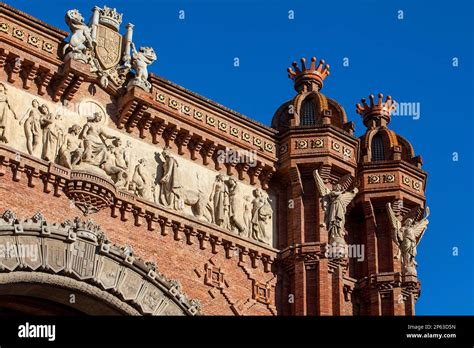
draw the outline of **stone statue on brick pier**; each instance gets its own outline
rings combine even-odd
[[[11,118],[17,119],[17,117],[10,105],[8,99],[6,86],[2,83],[0,83],[0,142],[8,143],[9,134],[11,125]]]
[[[387,202],[387,210],[391,226],[393,231],[392,238],[398,249],[395,255],[395,259],[401,259],[402,262],[403,274],[417,276],[416,268],[417,264],[415,258],[417,254],[417,247],[423,236],[428,224],[429,209],[428,206],[423,213],[424,217],[420,221],[416,222],[416,216],[419,211],[418,207],[408,213],[402,221],[398,218],[392,208],[391,204]]]
[[[346,245],[344,238],[346,233],[345,228],[345,217],[347,210],[347,205],[351,202],[358,192],[357,187],[349,191],[344,189],[344,186],[349,186],[350,176],[345,176],[336,184],[332,190],[326,187],[326,186],[317,169],[313,173],[317,188],[321,197],[321,201],[324,212],[324,222],[323,227],[326,226],[329,236],[329,244]]]

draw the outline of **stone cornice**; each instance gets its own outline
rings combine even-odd
[[[284,132],[277,134],[277,140],[281,143],[290,137],[298,136],[313,135],[319,132],[329,132],[333,135],[340,137],[348,142],[358,144],[360,140],[352,134],[339,128],[329,124],[319,124],[321,125],[301,126],[289,128]]]
[[[357,175],[357,180],[359,181],[360,193],[360,197],[373,194],[378,195],[384,193],[397,192],[404,192],[404,193],[422,200],[426,199],[424,195],[427,177],[427,173],[416,167],[402,160],[393,160],[389,161],[381,161],[369,163],[359,164]]]
[[[38,30],[59,40],[64,40],[69,34],[68,32],[64,31],[36,18],[25,13],[15,8],[10,6],[3,2],[0,2],[0,14],[5,14],[11,17],[22,21],[26,23],[30,26]]]
[[[161,86],[171,91],[174,91],[186,97],[191,101],[194,101],[224,114],[232,118],[236,122],[244,123],[253,129],[257,129],[264,136],[274,137],[278,132],[278,131],[246,116],[238,112],[224,106],[212,100],[198,94],[192,91],[154,74],[150,74],[150,79],[153,85]]]
[[[418,297],[420,292],[420,283],[417,277],[409,275],[403,275],[397,272],[385,272],[370,275],[370,276],[359,279],[356,284],[354,289],[365,296],[369,296],[370,290],[375,289],[379,292],[389,292],[396,288],[401,288],[408,293],[412,293],[416,297]]]

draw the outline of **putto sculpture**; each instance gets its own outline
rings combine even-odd
[[[69,41],[64,47],[64,60],[72,59],[91,65],[91,71],[99,76],[101,86],[105,88],[112,82],[118,88],[125,86],[127,78],[133,66],[136,75],[130,78],[128,85],[140,87],[148,92],[151,86],[147,80],[148,76],[147,67],[156,60],[156,55],[153,49],[149,47],[142,47],[138,52],[132,42],[134,26],[130,23],[126,25],[126,31],[125,35],[120,35],[120,26],[122,22],[122,14],[118,13],[116,9],[105,6],[101,8],[93,7],[93,13],[89,25],[85,24],[84,18],[77,9],[67,11],[65,19],[72,33]],[[133,47],[133,55],[131,52]]]
[[[345,228],[345,217],[348,205],[358,192],[357,188],[348,191],[343,188],[344,183],[347,184],[349,177],[345,176],[330,190],[324,183],[324,182],[320,175],[318,170],[314,170],[313,174],[317,188],[321,197],[321,201],[324,212],[324,225],[327,229],[329,236],[329,244],[334,244],[339,246],[345,246],[346,244],[344,237],[346,233]]]
[[[421,220],[417,222],[413,212],[409,212],[402,221],[398,219],[390,203],[386,205],[390,223],[393,231],[392,238],[398,249],[395,256],[395,259],[401,259],[403,271],[404,274],[409,275],[417,276],[416,268],[417,264],[415,260],[417,253],[417,247],[423,236],[428,224],[429,209],[428,206],[424,212],[425,216]],[[418,212],[418,207],[414,209]]]

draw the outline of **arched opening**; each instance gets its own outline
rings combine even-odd
[[[131,252],[125,252],[124,248],[110,243],[104,232],[90,220],[86,222],[79,219],[67,220],[62,223],[48,223],[40,212],[28,219],[18,219],[11,210],[7,210],[0,217],[0,245],[8,246],[8,252],[2,251],[6,256],[0,258],[0,315],[16,314],[41,315],[195,315],[200,313],[200,302],[189,298],[182,292],[180,283],[175,280],[170,280],[159,273],[154,263],[146,263]]]
[[[16,271],[11,273],[0,273],[0,315],[66,315],[70,316],[87,315],[139,315],[139,312],[116,297],[110,296],[104,291],[93,285],[65,276],[39,272]]]
[[[383,139],[383,138],[380,132],[378,132],[373,136],[371,146],[371,160],[374,161],[380,161],[385,160],[384,146]]]
[[[302,102],[300,114],[301,122],[300,120],[300,125],[305,126],[311,125],[315,125],[316,124],[314,102],[309,98],[307,98]]]

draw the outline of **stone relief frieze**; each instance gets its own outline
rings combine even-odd
[[[108,116],[104,108],[96,102],[86,99],[78,105],[65,106],[44,101],[14,87],[0,84],[0,141],[17,150],[76,171],[89,172],[110,179],[117,189],[131,193],[142,199],[191,216],[202,221],[211,223],[245,238],[272,245],[273,235],[273,210],[269,196],[265,191],[240,182],[233,178],[213,171],[173,155],[169,148],[162,148],[141,142],[108,126]]]

